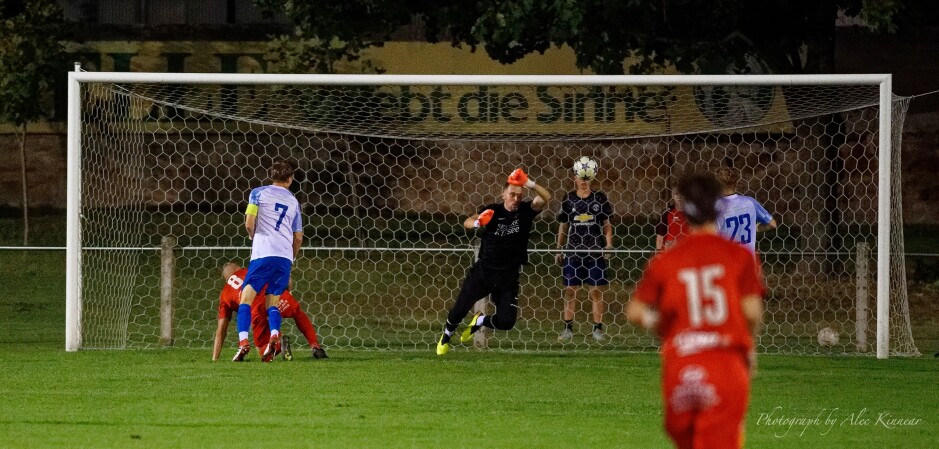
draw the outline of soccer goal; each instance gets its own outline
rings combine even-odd
[[[519,322],[514,330],[486,335],[476,343],[491,349],[544,351],[597,350],[653,351],[656,339],[626,323],[622,311],[647,260],[654,255],[655,227],[670,199],[669,181],[681,173],[733,167],[742,174],[738,192],[755,197],[781,222],[778,230],[758,235],[758,248],[769,287],[765,329],[758,346],[765,353],[918,355],[911,331],[904,273],[899,170],[900,137],[908,100],[892,95],[890,75],[740,76],[437,76],[105,73],[75,72],[69,74],[67,300],[66,349],[94,348],[209,347],[215,328],[221,264],[231,260],[247,264],[251,249],[242,224],[249,189],[267,183],[266,168],[275,157],[297,161],[295,191],[304,209],[306,242],[294,269],[293,292],[312,318],[325,347],[431,350],[467,267],[472,264],[477,238],[460,226],[465,217],[498,198],[508,172],[521,166],[557,197],[537,219],[532,236],[530,265],[522,271]],[[560,267],[556,262],[557,210],[564,193],[573,189],[572,162],[585,155],[600,163],[594,188],[606,192],[612,203],[615,249],[608,254],[611,281],[605,292],[604,341],[591,339],[590,302],[582,289],[571,341],[559,342],[563,305]],[[822,328],[833,328],[838,342],[820,345],[818,335]]]

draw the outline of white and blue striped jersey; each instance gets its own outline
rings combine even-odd
[[[720,206],[717,221],[719,233],[730,240],[742,244],[755,253],[756,249],[756,236],[758,224],[766,225],[773,219],[771,214],[753,198],[735,193],[723,197],[720,201]]]
[[[253,189],[250,193],[246,213],[256,215],[255,228],[255,233],[253,238],[251,260],[272,256],[286,258],[293,261],[294,257],[293,246],[293,233],[302,231],[302,221],[299,202],[289,190],[279,186],[269,185]]]

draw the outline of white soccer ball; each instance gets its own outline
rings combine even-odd
[[[574,174],[579,178],[585,180],[594,180],[597,174],[599,167],[596,161],[584,155],[574,162],[573,169]]]
[[[838,344],[839,340],[839,335],[837,331],[830,327],[825,327],[820,329],[817,336],[817,340],[819,345],[828,347],[833,346]]]

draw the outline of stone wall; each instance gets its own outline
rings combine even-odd
[[[29,134],[26,139],[27,155],[27,176],[29,201],[33,207],[54,208],[64,208],[66,203],[66,180],[67,170],[65,133],[61,134]],[[22,199],[20,150],[14,134],[0,134],[0,160],[5,161],[0,166],[0,207],[21,207]]]
[[[559,194],[572,188],[568,168],[574,158],[586,153],[599,159],[603,168],[598,188],[608,192],[617,212],[627,219],[653,216],[666,204],[668,176],[688,170],[713,170],[728,163],[742,169],[744,181],[740,190],[757,197],[787,224],[823,221],[826,206],[821,196],[828,189],[822,168],[829,137],[811,132],[820,124],[805,123],[788,136],[739,135],[731,138],[706,137],[595,143],[518,143],[506,145],[481,142],[401,142],[360,137],[349,141],[327,135],[312,135],[295,132],[259,133],[147,134],[143,139],[127,140],[100,137],[95,143],[113,151],[106,157],[85,162],[86,201],[96,205],[141,204],[154,207],[241,208],[247,191],[265,179],[263,167],[274,155],[300,160],[300,193],[305,204],[323,208],[363,207],[376,214],[407,212],[463,215],[498,196],[506,174],[518,165],[529,168],[533,177]],[[939,130],[931,126],[936,116],[909,116],[903,142],[904,219],[907,224],[939,224],[939,177]],[[876,145],[867,127],[851,125],[839,139],[837,188],[844,194],[837,205],[846,223],[872,223],[876,218],[872,203],[876,203]],[[65,135],[37,134],[28,137],[28,173],[31,204],[35,207],[65,208],[66,197]],[[0,157],[7,161],[0,169],[0,207],[20,206],[19,159],[13,135],[0,134]]]

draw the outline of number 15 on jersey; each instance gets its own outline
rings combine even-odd
[[[724,277],[725,271],[724,266],[715,264],[701,267],[686,268],[678,271],[678,278],[685,287],[687,303],[689,324],[694,328],[698,328],[705,324],[712,326],[718,326],[726,322],[728,315],[727,295],[725,291],[716,281]]]

